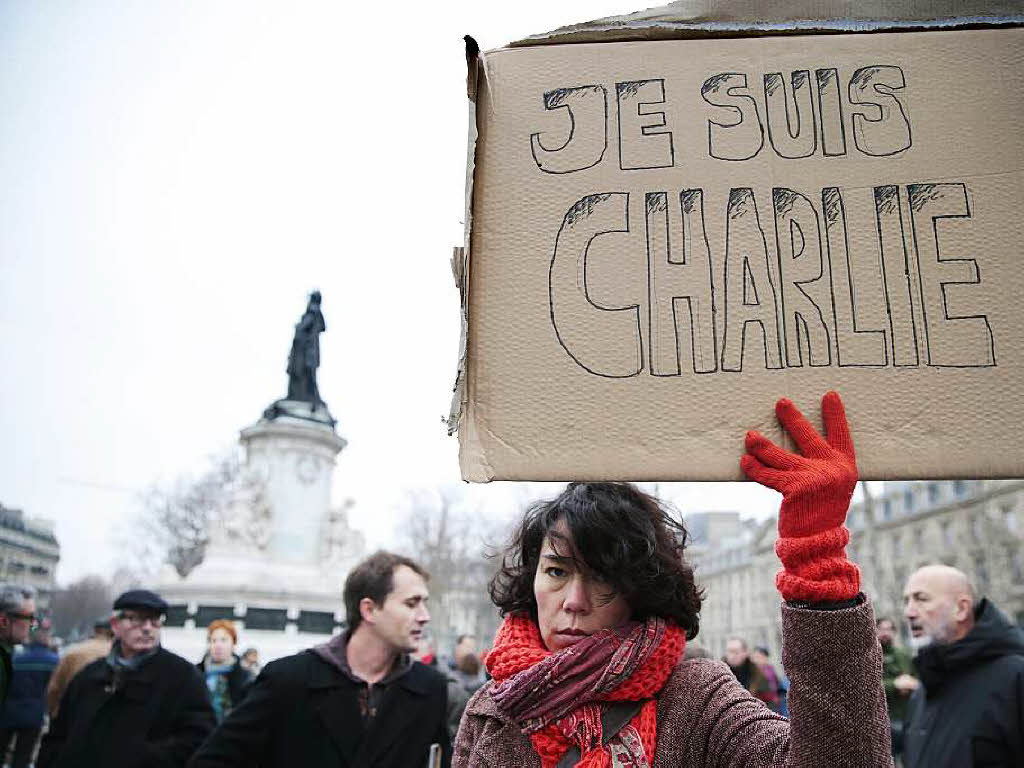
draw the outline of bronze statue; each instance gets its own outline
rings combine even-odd
[[[320,308],[321,302],[321,293],[315,290],[310,296],[306,311],[296,326],[287,368],[289,378],[287,399],[312,403],[314,406],[322,404],[317,385],[316,372],[320,364],[319,341],[319,334],[326,330],[324,318]]]
[[[336,423],[320,396],[317,381],[317,372],[320,362],[319,335],[327,329],[321,309],[321,293],[315,290],[310,296],[306,310],[296,326],[286,370],[289,376],[287,396],[271,404],[264,412],[264,418],[272,420],[282,416],[309,420],[334,426]]]

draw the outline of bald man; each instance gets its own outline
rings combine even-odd
[[[905,768],[1010,768],[1024,766],[1024,633],[987,599],[979,599],[964,572],[941,564],[922,567],[911,575],[904,591],[904,615],[910,627],[913,646],[918,652],[913,661],[920,684],[910,676],[903,683],[914,688],[907,711],[903,759]]]

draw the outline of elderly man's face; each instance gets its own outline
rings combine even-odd
[[[119,640],[122,654],[127,658],[150,651],[158,646],[163,617],[159,612],[141,608],[123,610],[112,619],[111,625],[115,635]]]
[[[9,611],[3,614],[0,620],[0,638],[11,644],[24,644],[27,640],[31,630],[35,623],[35,608],[34,599],[25,599],[17,611]]]
[[[942,573],[924,568],[911,575],[904,592],[904,615],[909,625],[912,638],[911,642],[915,648],[921,648],[931,644],[948,644],[956,639],[957,622],[956,618],[958,591]]]

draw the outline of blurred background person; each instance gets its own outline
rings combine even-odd
[[[241,654],[241,665],[255,678],[260,673],[261,667],[259,660],[259,651],[254,647],[249,647]]]
[[[453,673],[454,678],[470,696],[484,684],[484,678],[482,674],[482,665],[479,657],[474,653],[466,653],[460,657],[459,661]]]
[[[917,687],[917,680],[911,675],[914,671],[910,651],[897,645],[895,622],[887,617],[880,617],[876,623],[876,633],[883,652],[883,682],[891,725],[893,757],[899,757],[903,750],[903,736],[905,715],[910,695]]]
[[[757,646],[751,653],[750,659],[758,668],[764,676],[770,689],[775,692],[774,702],[769,699],[765,701],[773,711],[781,713],[781,701],[784,690],[781,685],[780,676],[770,661],[768,649],[762,646]]]
[[[168,605],[159,594],[143,589],[133,589],[122,594],[114,601],[111,623],[116,638],[108,655],[85,666],[69,684],[56,715],[42,741],[37,762],[39,768],[181,768],[217,725],[203,681],[193,664],[160,646],[160,635]]]
[[[26,768],[31,762],[44,722],[47,688],[51,676],[58,663],[58,655],[50,648],[51,634],[49,620],[44,620],[31,634],[28,644],[13,656],[13,671],[8,697],[0,714],[0,743],[4,754],[14,739],[11,768]]]
[[[920,683],[912,678],[905,683],[914,685],[906,714],[902,760],[906,768],[1019,768],[1024,765],[1024,632],[988,599],[977,597],[974,587],[962,571],[945,565],[928,565],[911,574],[904,591],[904,615],[910,627],[912,643],[917,652],[913,660]]]
[[[89,639],[70,646],[65,649],[50,679],[47,694],[49,715],[51,719],[56,716],[60,702],[69,683],[81,669],[96,659],[106,657],[110,651],[113,640],[113,631],[107,618],[94,623],[93,636]]]
[[[740,684],[754,696],[768,705],[774,712],[777,708],[778,702],[778,695],[776,691],[769,683],[764,674],[750,657],[748,646],[745,640],[736,636],[727,640],[724,660]]]
[[[475,654],[477,650],[476,645],[476,637],[471,634],[460,634],[456,639],[452,656],[448,663],[449,669],[454,672],[458,667],[459,662],[461,658],[468,654]]]
[[[423,635],[419,641],[414,656],[416,660],[425,665],[437,667],[438,661],[433,646],[430,641],[429,636]]]
[[[27,586],[6,583],[0,585],[0,704],[6,699],[13,671],[12,663],[13,647],[26,642],[36,618],[35,613],[34,590]]]
[[[204,676],[218,725],[224,717],[240,702],[253,678],[252,674],[241,664],[241,658],[233,652],[237,641],[237,633],[232,622],[224,619],[218,619],[209,624],[207,633],[208,651],[196,666]]]

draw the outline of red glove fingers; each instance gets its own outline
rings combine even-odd
[[[851,497],[857,481],[857,471],[852,441],[841,400],[836,392],[828,392],[822,400],[822,413],[826,437],[820,435],[790,400],[781,398],[776,405],[777,417],[798,446],[800,454],[785,451],[757,432],[748,432],[746,438],[747,454],[741,458],[741,467],[749,478],[783,493],[778,522],[779,532],[776,550],[786,569],[777,575],[777,586],[787,600],[841,600],[855,596],[859,590],[859,570],[846,560],[844,549],[850,535],[843,526]]]
[[[807,457],[818,457],[827,455],[829,447],[792,401],[786,398],[781,398],[776,404],[776,415],[782,425],[793,438],[802,454]]]

